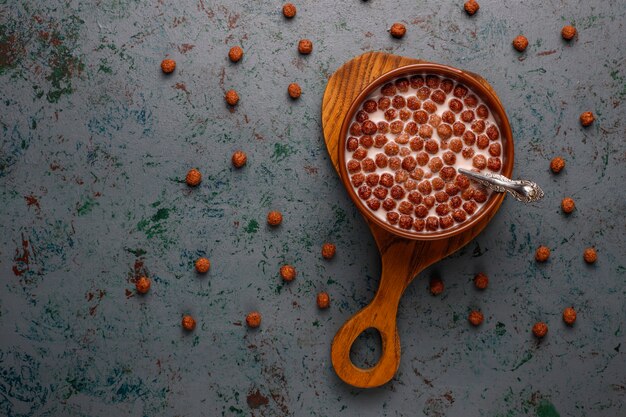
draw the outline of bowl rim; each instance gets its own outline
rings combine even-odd
[[[510,124],[502,103],[485,79],[478,79],[476,75],[447,65],[432,63],[418,63],[403,66],[389,71],[376,78],[364,87],[352,102],[342,122],[338,144],[339,157],[338,161],[340,177],[346,189],[357,208],[366,219],[394,235],[413,240],[439,240],[463,233],[478,224],[494,210],[498,209],[504,198],[506,193],[492,193],[488,201],[466,222],[457,227],[426,233],[408,231],[387,223],[377,217],[365,204],[356,193],[350,181],[345,161],[345,145],[350,124],[359,107],[372,92],[386,83],[404,76],[409,77],[413,75],[436,75],[444,78],[448,78],[466,85],[485,102],[492,114],[500,131],[500,138],[504,152],[503,157],[503,165],[500,174],[510,178],[513,170],[514,162],[514,144]]]

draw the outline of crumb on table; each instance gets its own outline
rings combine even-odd
[[[397,39],[399,39],[403,37],[406,33],[406,28],[404,24],[398,22],[394,23],[393,23],[388,32],[392,35],[391,36]]]
[[[137,292],[141,294],[146,294],[149,290],[151,286],[151,282],[149,278],[143,276],[137,279],[135,284]]]
[[[328,293],[324,292],[320,292],[317,296],[316,300],[318,308],[323,309],[327,309],[330,305],[330,298]]]
[[[208,272],[210,268],[210,260],[204,257],[200,257],[202,258],[198,258],[195,262],[195,268],[197,272],[203,274]]]
[[[202,176],[199,170],[198,170],[194,168],[189,170],[186,176],[186,182],[188,186],[194,187],[200,184],[202,179]]]
[[[538,338],[542,338],[545,337],[548,331],[548,325],[543,322],[538,322],[533,325],[532,330],[533,334]]]
[[[522,35],[520,35],[515,38],[514,39],[512,43],[513,46],[517,51],[522,52],[527,48],[529,43],[527,38]]]
[[[477,1],[475,0],[469,0],[464,3],[464,9],[468,15],[472,16],[473,15],[478,11],[480,7]]]
[[[535,260],[538,262],[546,262],[549,258],[551,253],[549,248],[545,246],[542,245],[537,248],[535,255]]]
[[[257,328],[260,326],[261,322],[261,315],[259,312],[255,311],[254,312],[250,312],[246,317],[246,323],[249,328]]]
[[[172,59],[164,59],[161,63],[161,68],[163,72],[164,73],[169,74],[173,72],[175,70],[176,66],[176,62]]]

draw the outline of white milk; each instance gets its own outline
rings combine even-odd
[[[467,131],[471,131],[471,124],[475,121],[479,119],[476,113],[476,109],[482,104],[486,106],[489,110],[489,117],[485,120],[485,131],[481,134],[485,134],[490,125],[496,125],[500,134],[500,130],[496,123],[491,111],[475,92],[465,86],[468,90],[466,97],[473,94],[478,98],[477,106],[470,108],[464,104],[461,112],[455,114],[456,121],[464,123]],[[472,158],[466,159],[463,157],[462,152],[455,153],[456,157],[456,161],[453,167],[458,171],[459,167],[480,172],[485,171],[496,173],[500,173],[500,171],[496,172],[492,171],[487,168],[479,171],[472,164],[473,158],[478,155],[483,155],[487,161],[491,156],[489,153],[489,146],[484,149],[478,149],[477,142],[470,146],[474,151],[474,155]],[[386,121],[383,110],[378,109],[372,113],[368,113],[369,120],[377,124],[382,120],[390,124],[396,120],[400,120],[399,115],[400,109],[396,109],[397,114],[395,119],[391,121]],[[439,145],[439,151],[435,154],[429,154],[430,159],[438,157],[443,161],[443,154],[450,149],[442,149],[441,142],[437,130],[433,126],[433,133],[431,138],[437,141]],[[437,106],[437,111],[434,113],[441,117],[443,113],[449,109],[449,102],[456,97],[453,94],[454,88],[447,96],[445,103],[440,105],[435,103]],[[387,212],[382,206],[381,200],[381,206],[378,210],[374,211],[367,205],[365,200],[363,200],[359,197],[367,209],[375,214],[383,222],[388,223],[386,216]],[[463,110],[474,110],[475,117],[472,122],[467,123],[459,118]],[[433,172],[431,178],[426,178],[426,175],[431,172],[429,165],[421,166],[418,163],[418,167],[424,171],[425,175],[422,180],[415,180],[418,184],[426,179],[431,180],[439,175]],[[367,157],[374,159],[378,153],[384,153],[384,148],[377,148],[373,146],[368,149]],[[417,90],[409,86],[409,90],[404,93],[397,91],[395,95],[402,95],[407,101],[408,97],[416,95]],[[384,173],[390,173],[395,179],[395,171],[388,167],[384,168],[377,167],[374,173],[381,175]],[[380,88],[366,98],[364,102],[371,99],[377,102],[382,96]],[[388,132],[384,134],[389,139],[388,143],[395,140],[402,132],[399,134]],[[500,143],[501,147],[501,151],[500,160],[503,161],[503,156],[504,150],[502,146],[501,137],[494,141],[490,141],[489,145],[496,143]],[[476,203],[478,206],[473,215],[467,214],[466,222],[472,217],[476,215],[485,203]],[[439,217],[435,210],[438,204],[436,202],[433,207],[429,209],[428,216],[432,216]],[[352,159],[352,152],[346,150],[344,164]],[[405,189],[405,198],[396,201],[398,206],[403,201],[407,201],[408,192]],[[430,233],[434,232],[425,229],[420,232],[411,229],[415,234],[424,233]],[[425,150],[423,149],[417,152],[411,150],[410,155],[414,157],[420,152]],[[422,104],[419,110],[423,110],[423,103],[431,98],[423,100],[417,98]],[[400,148],[405,147],[410,148],[408,143],[404,145],[398,144]],[[394,226],[401,230],[409,231],[406,229],[401,229],[396,222]],[[405,125],[414,120],[412,117],[405,122]],[[457,137],[452,135],[448,142]],[[355,116],[350,124],[356,121],[356,113]],[[392,101],[394,96],[386,96]],[[463,149],[468,147],[463,141]],[[487,202],[491,193],[488,189],[488,193]],[[358,197],[358,188],[354,188],[357,195]],[[413,115],[414,111],[404,107],[412,113]],[[430,195],[434,195],[436,191],[434,190]],[[459,224],[463,224],[455,222],[453,226]],[[378,133],[372,135],[373,139]],[[411,139],[419,134],[409,137]],[[477,139],[480,134],[475,134]],[[368,173],[360,172],[367,176]],[[430,89],[432,93],[436,89]],[[348,137],[352,136],[348,131]],[[427,74],[423,74],[424,79]],[[462,103],[464,99],[459,99]],[[418,128],[422,125],[418,123]],[[349,174],[350,178],[354,174]],[[394,185],[398,184],[394,180]],[[471,184],[475,187],[475,182]],[[371,187],[372,191],[376,187]],[[397,206],[393,211],[397,211]],[[456,194],[460,197],[461,193]],[[408,79],[411,77],[402,77]],[[430,118],[431,114],[427,112]],[[447,166],[444,161],[444,167]],[[358,109],[362,110],[362,106]],[[389,108],[393,108],[392,104]],[[424,138],[424,141],[429,140]],[[415,218],[414,213],[412,218]],[[461,135],[461,140],[463,140]]]

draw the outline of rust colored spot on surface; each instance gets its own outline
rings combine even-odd
[[[39,211],[40,209],[40,205],[39,200],[32,194],[28,196],[24,196],[25,199],[28,207],[33,206]]]
[[[182,82],[177,82],[174,87],[176,89],[181,90],[188,94],[189,94],[189,92],[186,87],[186,84]]]
[[[556,50],[548,50],[550,51],[545,51],[537,53],[537,56],[546,56],[551,55],[557,52]]]
[[[130,298],[134,296],[134,293],[128,289],[125,289],[125,294],[127,298]]]
[[[20,253],[20,248],[16,248],[14,260],[14,264],[12,268],[13,272],[16,276],[21,276],[25,272],[30,269],[29,262],[30,255],[29,248],[29,242],[22,237],[21,256]]]
[[[305,165],[304,168],[307,173],[307,174],[311,175],[319,173],[318,172],[318,168],[313,166],[307,165]]]
[[[232,29],[236,28],[238,19],[239,19],[240,15],[238,14],[230,14],[228,20],[228,25],[230,29]]]
[[[185,44],[181,44],[178,48],[180,52],[180,53],[184,54],[191,50],[196,46],[193,44],[183,43]]]
[[[269,399],[261,394],[259,390],[257,388],[257,390],[248,394],[247,399],[247,403],[250,408],[255,409],[260,407],[261,406],[266,405],[269,403]]]

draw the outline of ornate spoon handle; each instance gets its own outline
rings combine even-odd
[[[463,174],[492,190],[496,192],[508,192],[517,200],[526,203],[534,202],[540,200],[544,195],[543,190],[534,182],[527,180],[512,180],[502,175],[489,173],[478,173],[461,168],[457,170]]]

